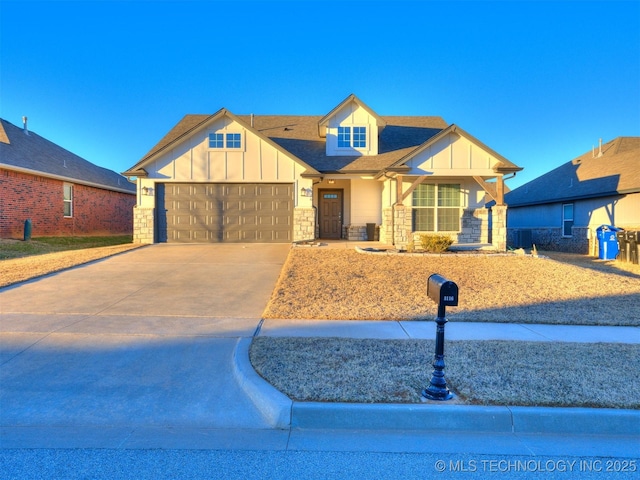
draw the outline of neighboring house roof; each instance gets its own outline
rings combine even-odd
[[[0,168],[38,175],[125,193],[135,194],[137,187],[117,172],[96,165],[55,144],[33,132],[14,125],[4,119],[0,119]]]
[[[598,151],[590,151],[525,184],[505,195],[505,202],[512,207],[551,203],[640,192],[640,137],[619,137],[601,146],[602,154]]]

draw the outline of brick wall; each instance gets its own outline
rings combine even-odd
[[[63,187],[64,181],[0,169],[0,238],[23,238],[25,219],[32,219],[32,236],[64,236],[133,234],[133,207],[136,201],[136,196],[77,184],[73,184],[73,215],[69,218],[64,217]]]
[[[516,240],[519,230],[531,230],[531,234],[532,244],[535,244],[538,250],[557,251],[571,253],[587,254],[593,251],[595,234],[590,235],[587,227],[572,227],[572,237],[563,237],[561,227],[554,228],[549,227],[547,228],[517,229],[511,227],[508,231],[508,240],[510,246],[516,246],[517,242]]]

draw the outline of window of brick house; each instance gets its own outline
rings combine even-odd
[[[73,217],[73,185],[65,183],[63,187],[63,207],[64,217]]]

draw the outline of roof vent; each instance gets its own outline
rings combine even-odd
[[[30,135],[29,134],[27,123],[27,119],[28,120],[26,116],[24,116],[22,117],[23,125],[23,130],[26,135]]]
[[[600,137],[599,142],[599,150],[598,157],[602,157],[603,153],[602,152],[602,140]]]

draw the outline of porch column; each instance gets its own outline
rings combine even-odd
[[[410,210],[407,210],[405,206],[401,204],[397,204],[393,206],[393,214],[394,218],[393,227],[393,237],[394,245],[399,249],[405,249],[408,243],[408,232],[406,224],[406,218],[408,214],[410,219]]]
[[[313,241],[316,237],[315,208],[296,207],[294,208],[293,231],[293,242],[302,241]]]
[[[133,211],[133,243],[150,244],[154,243],[155,239],[155,224],[154,220],[155,214],[155,208],[147,208],[136,206]]]
[[[492,207],[492,245],[499,251],[507,251],[507,205],[496,205]]]

